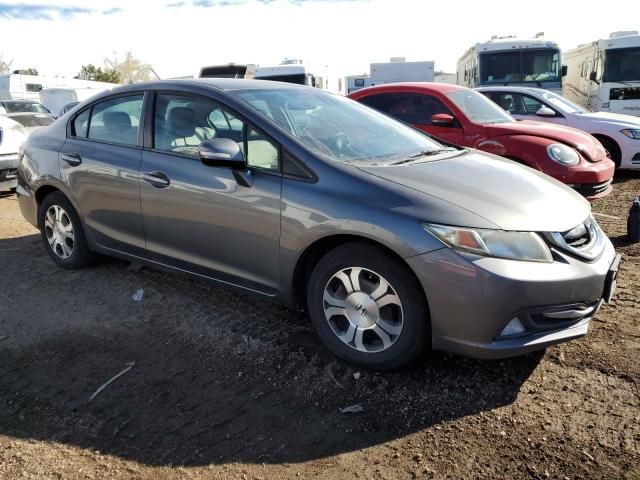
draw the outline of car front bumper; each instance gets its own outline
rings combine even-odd
[[[19,161],[19,157],[17,153],[15,154],[0,154],[0,190],[11,189],[17,187],[17,179],[16,172]]]
[[[556,252],[559,259],[550,264],[489,258],[479,258],[472,261],[447,248],[406,259],[418,277],[425,291],[430,313],[433,349],[450,352],[476,358],[502,358],[523,354],[586,335],[590,320],[600,307],[605,290],[605,284],[616,255],[611,242],[607,239],[603,253],[595,262],[587,263],[560,252]],[[508,336],[501,335],[506,326],[517,317],[526,330],[518,335]]]

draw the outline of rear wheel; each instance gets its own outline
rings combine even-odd
[[[89,265],[94,258],[89,250],[79,217],[68,199],[61,192],[53,192],[45,197],[39,209],[38,225],[41,233],[42,240],[49,255],[58,266],[68,269],[76,269]]]
[[[365,244],[348,244],[337,248],[324,256],[314,268],[309,281],[307,296],[309,313],[315,328],[324,344],[337,356],[347,361],[374,369],[390,369],[399,367],[413,360],[428,344],[428,313],[424,296],[415,278],[404,265],[381,249]]]

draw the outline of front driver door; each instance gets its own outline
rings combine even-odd
[[[155,111],[150,144],[142,153],[141,178],[141,207],[147,239],[146,248],[155,261],[232,284],[269,294],[277,293],[280,229],[281,178],[278,146],[255,128],[251,127],[210,98],[186,93],[159,92],[154,96]],[[203,165],[198,156],[198,147],[201,142],[215,137],[232,139],[239,143],[246,157],[252,180],[251,186],[243,186],[236,179],[231,169]]]

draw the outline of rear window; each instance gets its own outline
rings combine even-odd
[[[35,112],[40,113],[50,113],[49,110],[39,103],[35,102],[27,102],[7,101],[2,103],[2,107],[3,105],[7,113]]]
[[[9,118],[21,124],[25,127],[32,127],[47,126],[53,123],[53,119],[47,115],[41,114],[29,114],[25,115],[13,115]]]

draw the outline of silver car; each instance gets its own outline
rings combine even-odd
[[[71,269],[88,265],[96,253],[142,261],[261,294],[305,308],[321,340],[334,354],[350,362],[378,369],[394,368],[413,360],[425,347],[481,358],[496,358],[520,354],[585,335],[592,317],[613,292],[619,256],[590,213],[590,203],[563,184],[521,165],[485,153],[445,146],[405,125],[344,97],[302,86],[256,80],[200,79],[127,85],[92,98],[46,128],[32,134],[24,146],[18,171],[18,195],[23,216],[39,228],[46,250],[56,265]]]

